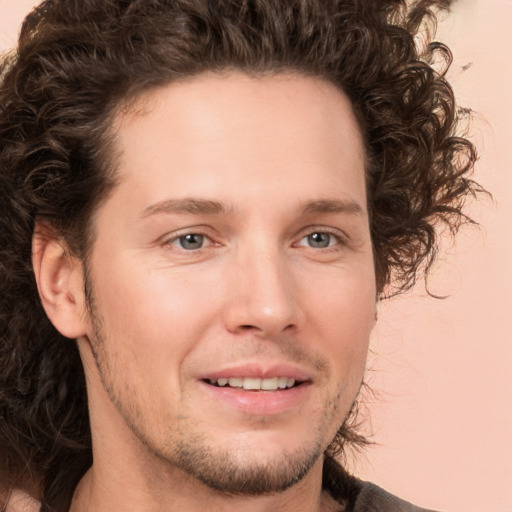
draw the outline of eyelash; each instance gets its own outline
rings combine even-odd
[[[184,239],[185,237],[193,235],[203,237],[206,239],[210,240],[211,244],[209,245],[217,245],[213,242],[212,237],[203,231],[199,230],[189,230],[189,231],[182,233],[176,235],[171,238],[164,240],[163,245],[166,246],[172,246],[176,244],[174,243],[179,243],[180,239]],[[178,248],[184,251],[192,253],[205,248],[203,246],[195,250],[188,250],[183,247]]]
[[[335,242],[334,244],[318,248],[307,246],[308,248],[321,250],[323,252],[334,251],[339,250],[339,246],[346,245],[348,237],[345,234],[335,230],[317,227],[312,227],[307,231],[302,233],[298,242],[294,243],[293,246],[296,247],[300,246],[300,242],[308,237],[317,234],[324,235],[334,238]],[[201,237],[210,241],[210,244],[206,247],[202,246],[196,249],[187,250],[182,246],[178,248],[186,252],[193,253],[206,248],[212,245],[221,245],[215,243],[210,235],[201,230],[191,230],[176,235],[171,238],[164,240],[162,245],[167,246],[173,246],[186,237],[194,235]]]
[[[323,252],[327,252],[340,250],[340,246],[346,245],[348,237],[343,233],[339,232],[338,230],[328,229],[321,227],[312,227],[303,233],[298,243],[294,244],[296,246],[303,240],[313,235],[317,234],[324,235],[334,238],[335,242],[334,244],[323,247],[318,248],[307,246],[307,247],[312,249],[316,249]]]

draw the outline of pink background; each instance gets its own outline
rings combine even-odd
[[[428,298],[420,287],[416,292],[380,305],[378,326],[374,332],[367,379],[375,392],[374,397],[367,394],[363,413],[376,444],[350,463],[358,474],[409,500],[424,506],[451,512],[512,512],[512,336],[510,326],[512,318],[512,53],[510,22],[512,17],[512,0],[458,0],[451,15],[440,23],[438,38],[449,44],[456,56],[450,75],[460,104],[478,112],[469,134],[478,145],[481,157],[476,173],[477,179],[494,194],[494,201],[483,201],[470,208],[483,227],[463,230],[455,246],[448,246],[443,260],[434,270],[430,283],[432,292],[451,295],[445,301]],[[0,0],[0,49],[12,48],[22,18],[37,1],[31,0]]]

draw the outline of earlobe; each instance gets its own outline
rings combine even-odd
[[[85,334],[84,307],[85,302],[84,294],[82,266],[78,258],[71,256],[64,241],[55,235],[54,231],[46,225],[39,223],[36,227],[32,242],[32,261],[38,290],[41,301],[47,315],[54,326],[63,335],[70,338],[77,338]]]

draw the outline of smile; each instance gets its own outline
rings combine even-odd
[[[294,378],[282,377],[264,378],[242,377],[232,377],[224,378],[212,379],[208,379],[208,383],[217,387],[225,387],[238,388],[246,390],[253,390],[257,391],[261,390],[266,391],[273,391],[289,389],[299,384]]]
[[[290,377],[267,377],[263,378],[257,377],[212,377],[200,379],[201,386],[208,396],[208,405],[215,404],[216,411],[221,402],[227,407],[226,412],[236,410],[244,414],[261,416],[276,415],[288,413],[301,407],[310,396],[313,382],[309,379],[301,380]]]

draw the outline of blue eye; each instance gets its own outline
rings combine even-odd
[[[200,249],[204,246],[205,236],[203,235],[197,234],[188,234],[180,237],[176,239],[176,241],[180,247],[186,250],[195,250]]]
[[[315,232],[306,236],[305,238],[307,241],[307,245],[314,248],[326,248],[336,244],[339,241],[331,234],[323,232]]]

